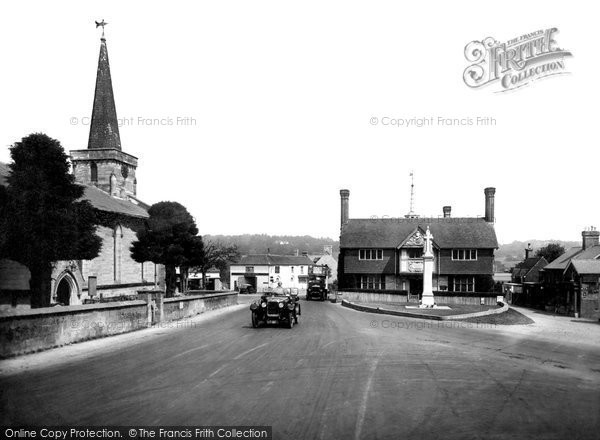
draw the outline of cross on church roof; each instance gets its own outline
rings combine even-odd
[[[101,22],[95,21],[96,27],[97,28],[101,26],[102,26],[102,38],[104,38],[104,28],[108,23],[104,21],[104,19],[103,18]]]

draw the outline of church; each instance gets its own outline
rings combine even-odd
[[[130,249],[132,242],[136,240],[135,230],[144,226],[149,207],[137,198],[137,181],[136,174],[138,158],[122,150],[107,49],[104,33],[101,39],[93,107],[87,148],[70,151],[71,164],[76,183],[84,186],[84,199],[88,200],[94,208],[100,223],[95,231],[102,238],[102,247],[98,256],[92,260],[57,261],[54,265],[52,276],[50,304],[77,305],[93,299],[134,295],[139,290],[151,289],[156,285],[164,286],[164,267],[151,262],[137,263],[131,258]],[[8,260],[0,260],[0,310],[29,307],[29,270],[17,262]],[[6,184],[6,177],[10,171],[6,164],[0,163],[0,185]]]

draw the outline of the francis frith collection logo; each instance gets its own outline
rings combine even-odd
[[[465,57],[470,64],[464,71],[463,78],[466,85],[472,88],[477,88],[494,84],[498,87],[498,92],[503,92],[520,88],[542,78],[566,73],[565,58],[572,56],[570,52],[558,47],[555,38],[558,28],[549,28],[523,35],[501,43],[490,37],[484,39],[480,41],[472,41],[465,46]]]

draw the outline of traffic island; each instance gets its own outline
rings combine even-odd
[[[504,313],[509,310],[508,304],[503,303],[498,307],[485,310],[464,313],[468,309],[464,306],[452,306],[442,309],[434,309],[428,308],[422,309],[416,308],[412,309],[408,309],[404,306],[393,304],[394,305],[363,304],[342,300],[342,306],[356,310],[365,312],[415,318],[431,320],[462,320]]]

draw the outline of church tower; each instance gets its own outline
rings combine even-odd
[[[72,164],[76,182],[85,185],[93,185],[114,197],[126,199],[130,196],[136,196],[136,171],[138,159],[133,156],[122,151],[116,109],[113,92],[106,41],[103,33],[101,40],[96,82],[88,145],[86,150],[70,150]]]

